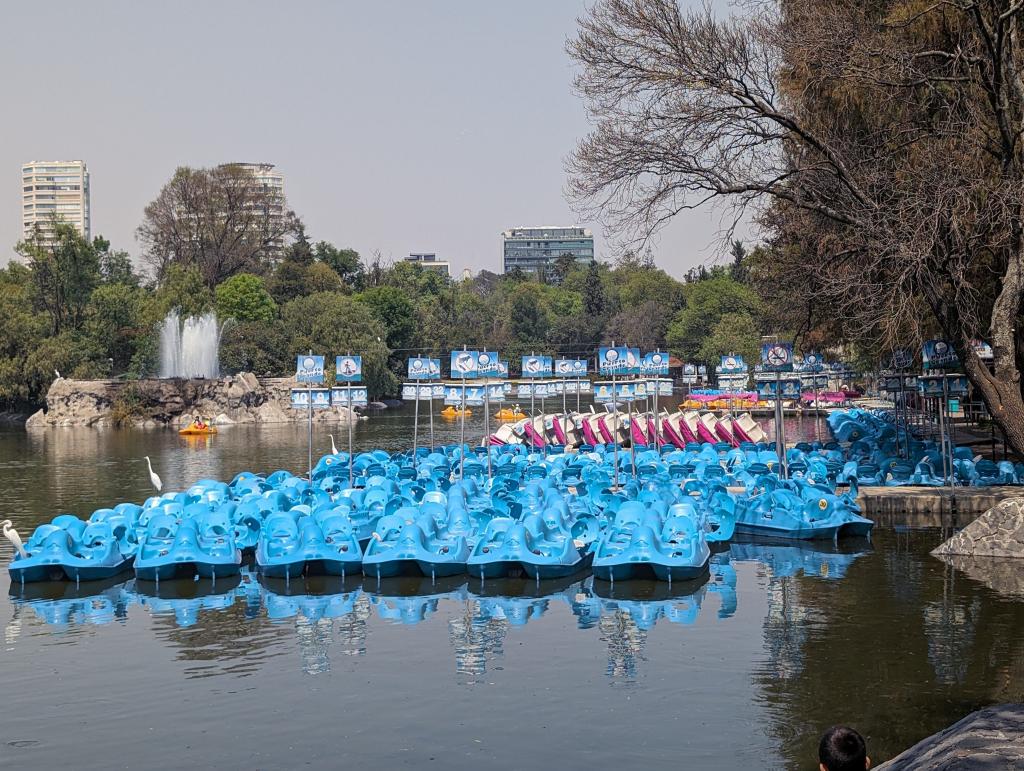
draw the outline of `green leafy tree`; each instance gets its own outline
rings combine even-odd
[[[150,304],[150,318],[155,323],[161,321],[171,311],[176,310],[182,318],[201,315],[215,309],[214,292],[207,286],[198,268],[194,266],[171,265],[167,268]]]
[[[282,376],[294,370],[295,355],[299,352],[292,348],[289,331],[284,323],[275,319],[261,320],[247,320],[226,327],[221,339],[220,364],[224,371],[234,373],[246,371],[262,376]]]
[[[47,240],[39,230],[31,238],[18,244],[15,250],[28,261],[34,288],[33,299],[37,307],[49,314],[52,333],[56,335],[67,329],[74,330],[80,328],[90,295],[101,280],[100,261],[94,245],[80,235],[74,226],[58,221],[54,223],[53,240]]]
[[[347,286],[353,289],[359,289],[363,287],[363,279],[365,271],[362,261],[358,252],[349,248],[338,248],[326,241],[318,241],[314,248],[315,259],[331,268]]]
[[[100,357],[108,363],[106,374],[123,371],[128,368],[135,353],[139,339],[147,334],[145,318],[148,295],[144,289],[133,285],[116,283],[99,286],[93,291],[86,312],[85,332],[93,348],[100,352]]]
[[[601,272],[596,261],[591,263],[586,276],[584,291],[584,307],[587,314],[596,317],[600,317],[604,314],[606,305],[604,287],[601,278]]]
[[[350,289],[330,266],[324,263],[318,262],[310,266],[307,272],[307,293],[323,292],[327,291],[348,293]]]
[[[122,284],[132,286],[139,286],[140,278],[136,272],[129,254],[125,251],[112,249],[109,241],[101,236],[97,236],[92,240],[92,245],[97,254],[99,261],[99,268],[102,282],[106,284]]]
[[[752,363],[758,359],[760,347],[760,331],[755,320],[748,312],[740,312],[724,314],[712,329],[708,337],[704,339],[699,350],[700,361],[712,363],[717,361],[723,356],[733,353],[742,355],[747,362]]]
[[[710,362],[714,361],[701,358],[701,347],[723,316],[732,313],[745,313],[752,318],[757,316],[761,307],[761,300],[752,289],[722,275],[687,285],[685,289],[686,307],[677,313],[668,327],[665,340],[671,351],[686,360]]]
[[[351,352],[363,355],[364,379],[371,393],[375,395],[395,394],[399,382],[388,368],[389,350],[385,342],[386,331],[384,325],[367,305],[341,293],[325,292],[299,297],[282,307],[281,319],[289,335],[289,356],[310,350],[323,352],[329,356]]]
[[[669,319],[663,306],[653,299],[633,306],[626,306],[608,321],[603,334],[604,343],[609,344],[613,342],[635,346],[647,351],[665,346],[665,335]]]
[[[266,289],[263,279],[253,274],[239,273],[226,280],[217,286],[215,291],[217,312],[220,319],[232,318],[239,322],[248,321],[270,321],[276,316],[277,305]]]

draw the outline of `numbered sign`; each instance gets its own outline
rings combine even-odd
[[[533,393],[533,383],[518,383],[516,386],[516,394],[518,398],[530,398]]]
[[[479,375],[479,366],[478,361],[480,352],[464,350],[465,351],[453,351],[451,354],[450,364],[451,376],[454,379],[476,379]]]
[[[947,375],[947,393],[951,395],[955,395],[959,396],[968,394],[969,381],[965,375],[956,374],[958,375]]]
[[[322,383],[324,380],[324,356],[320,355],[299,355],[297,358],[296,381],[304,383]]]
[[[776,373],[781,372],[793,372],[793,355],[791,343],[766,343],[762,346],[761,357],[761,362],[763,371]]]
[[[312,401],[312,405],[314,409],[323,409],[331,407],[331,393],[330,389],[324,388],[322,389],[312,389],[310,393]]]
[[[490,383],[486,386],[487,390],[487,398],[490,403],[500,403],[504,401],[505,393],[505,383]]]
[[[611,402],[613,395],[611,382],[600,382],[595,384],[594,391],[594,400],[600,403]]]
[[[762,380],[757,383],[758,398],[766,400],[773,400],[780,397],[785,400],[794,400],[800,398],[801,394],[801,383],[799,379],[790,379],[778,380],[773,379],[769,380]]]
[[[433,380],[440,379],[441,373],[440,359],[429,358],[425,357],[413,357],[408,360],[407,367],[407,375],[410,380]]]
[[[660,379],[647,381],[647,390],[648,394],[652,395],[656,393],[660,396],[671,396],[673,393],[673,383],[671,379]]]
[[[332,389],[330,394],[331,402],[334,406],[353,406],[351,407],[361,406],[365,407],[368,403],[368,391],[366,387],[358,386],[351,386],[347,387],[336,387]]]
[[[290,396],[290,405],[294,408],[308,408],[310,404],[310,393],[309,389],[291,389]]]
[[[943,397],[943,385],[944,377],[940,375],[930,375],[928,376],[922,376],[918,377],[918,389],[920,394],[927,397]]]

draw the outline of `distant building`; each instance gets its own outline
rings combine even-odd
[[[594,241],[590,229],[574,226],[543,226],[541,227],[517,227],[503,232],[503,269],[505,273],[516,270],[536,273],[550,270],[555,264],[558,257],[564,254],[572,255],[576,262],[588,263],[594,260]]]
[[[405,257],[406,261],[415,263],[426,269],[435,270],[450,278],[451,273],[449,260],[438,260],[436,254],[432,253],[413,253]]]
[[[22,165],[23,201],[22,213],[23,237],[27,239],[38,232],[46,241],[51,239],[55,219],[71,224],[88,240],[91,236],[89,173],[85,162],[80,160],[67,161],[34,161]]]
[[[274,164],[267,163],[233,162],[220,165],[224,168],[237,168],[251,173],[267,195],[268,232],[282,233],[285,213],[284,178],[282,173],[276,170]],[[271,248],[275,251],[281,251],[284,247],[284,237],[275,238]]]

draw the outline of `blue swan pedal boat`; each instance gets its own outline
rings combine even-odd
[[[187,519],[179,523],[173,515],[159,514],[150,519],[140,543],[135,562],[135,572],[138,579],[151,581],[171,579],[179,575],[198,575],[203,578],[227,577],[237,575],[241,565],[241,550],[236,546],[234,525],[225,513],[216,511],[195,519]]]
[[[596,578],[611,581],[653,576],[660,581],[687,581],[701,577],[707,572],[711,555],[706,536],[697,519],[689,514],[673,514],[673,510],[680,511],[689,507],[677,505],[672,507],[663,524],[657,512],[651,510],[639,521],[626,526],[609,530],[599,543],[594,554],[593,569]]]
[[[112,578],[130,567],[134,554],[134,547],[129,547],[128,542],[119,540],[109,522],[86,523],[72,515],[60,515],[49,524],[38,526],[24,547],[25,557],[16,551],[7,569],[12,581],[23,583],[58,580],[93,581]]]

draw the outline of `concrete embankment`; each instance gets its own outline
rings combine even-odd
[[[928,487],[871,487],[860,487],[858,501],[864,515],[882,526],[889,527],[896,526],[962,528],[972,522],[987,511],[1006,499],[1024,497],[1024,488],[1011,486],[942,488]]]
[[[125,425],[155,426],[168,425],[179,426],[190,421],[193,416],[203,416],[221,425],[235,423],[277,423],[307,420],[307,411],[290,408],[290,391],[296,382],[290,378],[258,378],[250,372],[217,379],[148,379],[133,381],[109,380],[76,380],[59,378],[51,385],[46,398],[46,407],[29,417],[26,428]],[[314,411],[315,422],[343,422],[350,416],[346,408]]]

